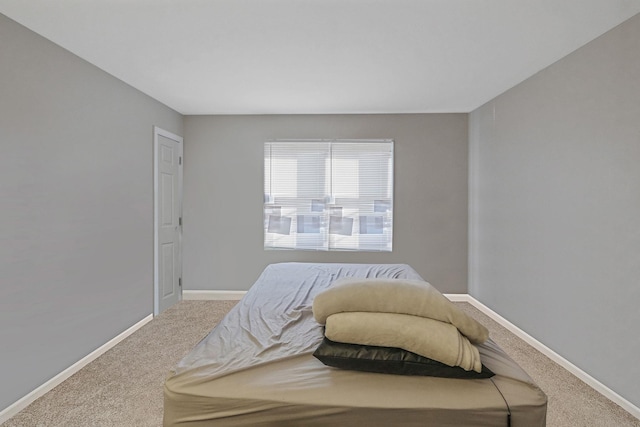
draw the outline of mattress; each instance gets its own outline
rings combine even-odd
[[[325,366],[311,355],[323,339],[323,329],[313,318],[311,306],[314,296],[331,285],[334,280],[346,277],[422,279],[411,267],[403,264],[343,264],[281,263],[268,266],[247,294],[225,317],[175,368],[164,384],[164,426],[457,426],[513,426],[542,427],[546,425],[546,396],[524,371],[490,339],[478,346],[483,364],[497,375],[487,379],[457,379],[393,375],[344,370]]]

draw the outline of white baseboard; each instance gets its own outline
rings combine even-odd
[[[640,408],[636,406],[612,390],[566,359],[539,341],[528,334],[494,311],[470,295],[466,294],[445,294],[450,300],[468,302],[521,339],[570,372],[598,392],[610,400],[615,403],[635,417],[640,419]]]
[[[0,424],[5,422],[27,407],[37,399],[51,390],[110,349],[140,328],[153,319],[153,315],[151,314],[146,317],[103,345],[52,378],[43,384],[8,407],[0,411]]]
[[[247,291],[229,291],[207,290],[183,290],[183,299],[186,300],[239,300],[245,295]]]
[[[470,302],[469,299],[470,296],[467,294],[444,294],[444,296],[448,298],[450,301],[455,302]]]

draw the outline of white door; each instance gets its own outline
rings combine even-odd
[[[154,316],[159,314],[182,298],[181,280],[182,270],[181,244],[182,230],[182,164],[183,142],[182,138],[154,126],[154,271]]]

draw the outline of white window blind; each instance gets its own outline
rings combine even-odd
[[[385,251],[392,251],[393,197],[393,140],[352,140],[304,141],[273,141],[264,143],[264,248],[269,249]]]

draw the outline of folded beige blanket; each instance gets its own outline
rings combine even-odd
[[[325,324],[328,317],[334,314],[346,312],[371,312],[404,314],[437,320],[454,326],[473,343],[482,343],[486,341],[489,335],[488,330],[474,319],[466,315],[437,290],[425,281],[402,279],[339,279],[329,288],[315,296],[313,303],[313,313],[316,320],[321,324]]]
[[[452,366],[459,366],[468,371],[473,370],[481,373],[482,366],[478,349],[470,343],[468,339],[461,335],[456,327],[451,324],[427,318],[404,314],[363,312],[344,312],[330,315],[326,320],[325,336],[333,341],[347,343],[400,348],[443,363]]]

